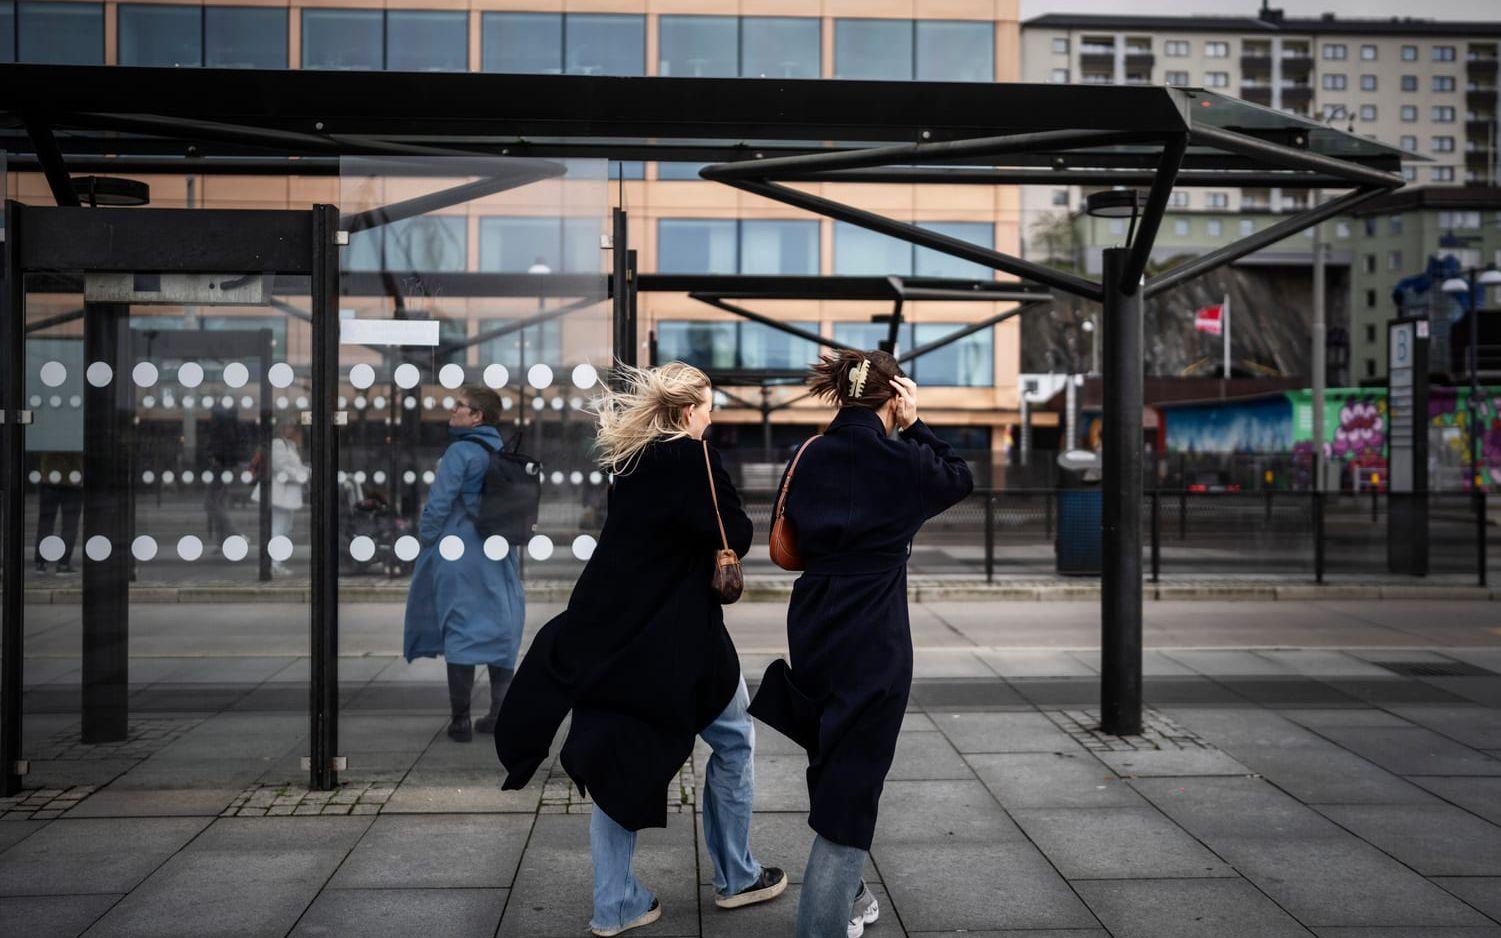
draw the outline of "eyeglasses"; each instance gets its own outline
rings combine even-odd
[[[453,404],[453,410],[466,409],[472,412],[480,413],[481,409],[467,402],[460,401]]]

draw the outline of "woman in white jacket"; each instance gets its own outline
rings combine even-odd
[[[272,537],[291,537],[295,512],[303,507],[303,488],[308,479],[308,469],[300,458],[301,428],[295,424],[288,424],[282,428],[279,436],[272,441],[270,470],[268,474],[271,480],[271,525]],[[289,568],[279,561],[274,561],[272,567],[274,574],[289,574]],[[258,484],[251,501],[259,502],[264,482]]]

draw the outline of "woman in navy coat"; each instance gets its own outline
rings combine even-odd
[[[879,799],[906,708],[913,672],[905,572],[912,539],[924,522],[965,498],[972,491],[972,476],[964,461],[917,419],[916,388],[889,353],[844,351],[823,357],[810,384],[813,391],[841,408],[822,436],[807,443],[785,496],[785,517],[793,524],[806,571],[795,583],[787,620],[791,663],[773,662],[751,707],[751,713],[806,747],[809,757],[810,825],[816,833],[798,906],[798,938],[857,936],[879,913],[860,876],[875,827]]]
[[[722,535],[708,481],[712,472],[726,539],[738,556],[748,551],[753,529],[717,452],[701,441],[711,419],[712,393],[708,378],[698,368],[675,362],[648,371],[618,367],[623,386],[598,400],[600,464],[614,474],[605,525],[564,612],[542,628],[526,653],[501,712],[495,739],[508,790],[523,787],[547,758],[554,735],[569,710],[573,720],[560,754],[562,768],[595,801],[589,830],[594,871],[593,935],[614,935],[656,921],[662,913],[656,897],[630,870],[637,830],[666,825],[667,786],[691,754],[695,735],[702,736],[713,750],[706,772],[703,815],[705,839],[714,868],[717,906],[733,909],[774,898],[786,888],[786,874],[754,861],[748,848],[753,788],[753,724],[747,713],[748,693],[710,576]]]

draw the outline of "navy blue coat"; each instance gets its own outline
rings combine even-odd
[[[495,736],[498,756],[508,772],[503,788],[522,788],[546,758],[558,726],[571,709],[573,717],[559,760],[571,778],[615,821],[629,830],[666,826],[666,786],[690,755],[695,736],[725,710],[740,682],[739,660],[711,584],[715,552],[721,547],[701,442],[686,438],[650,444],[633,470],[615,479],[599,544],[576,584],[566,610],[542,628],[527,651],[502,706]],[[718,454],[710,448],[717,494],[729,545],[743,557],[751,542],[752,526]]]
[[[787,496],[786,516],[794,524],[806,570],[795,583],[787,620],[791,665],[777,660],[768,669],[750,712],[807,748],[809,756],[810,827],[831,842],[869,850],[874,831],[879,800],[908,700],[912,674],[912,650],[906,588],[906,567],[911,541],[924,522],[966,497],[974,485],[966,463],[919,421],[891,440],[876,413],[864,407],[845,407],[803,454]]]

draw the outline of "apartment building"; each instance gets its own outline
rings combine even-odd
[[[534,0],[330,0],[103,3],[68,0],[0,0],[0,60],[129,66],[546,73],[774,78],[1014,82],[1021,78],[1018,0],[948,0],[792,3],[783,0],[572,0],[564,4]],[[630,212],[630,238],[643,272],[794,274],[913,274],[992,278],[987,269],[701,180],[695,164],[614,162],[608,165],[608,200]],[[915,364],[929,418],[967,449],[1000,451],[1017,411],[1019,323],[1008,321]],[[722,369],[798,368],[817,357],[816,345],[739,319],[679,295],[653,294],[642,297],[640,330],[662,359],[677,357]],[[561,270],[580,238],[539,219],[471,211],[406,231],[402,254],[447,270],[524,271],[536,263]],[[824,194],[991,247],[1020,252],[1019,195],[1013,187],[825,186]],[[154,205],[184,204],[191,190],[197,206],[281,207],[329,197],[327,181],[205,176],[190,190],[181,180],[154,180]],[[770,304],[759,309],[845,342],[874,345],[889,304],[809,302]],[[909,348],[1001,310],[995,303],[907,303],[902,345]],[[795,437],[823,417],[818,409],[796,408],[773,415],[780,436]],[[380,266],[383,246],[368,238],[351,246],[344,265],[355,270]],[[12,176],[9,192],[28,201],[48,200],[40,176]],[[760,412],[731,405],[718,417],[732,440],[734,424],[760,425]],[[458,310],[444,323],[444,335],[475,334],[480,325]]]

